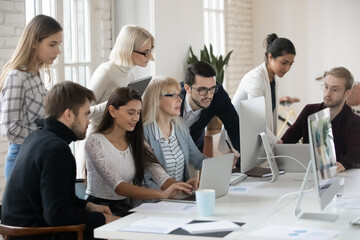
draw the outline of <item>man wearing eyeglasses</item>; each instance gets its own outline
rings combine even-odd
[[[200,61],[189,65],[186,72],[185,82],[182,84],[183,88],[181,92],[184,96],[184,100],[181,106],[181,114],[190,130],[190,134],[201,152],[202,151],[205,132],[205,128],[210,121],[214,116],[218,116],[223,123],[225,128],[229,134],[230,139],[233,146],[236,151],[234,151],[236,161],[239,157],[240,144],[239,141],[239,117],[227,93],[222,86],[222,85],[216,82],[216,73],[213,67],[208,62]]]
[[[337,163],[337,170],[340,172],[352,168],[360,167],[360,116],[356,115],[346,103],[346,99],[351,95],[352,87],[354,80],[352,75],[345,67],[336,67],[329,71],[326,76],[322,88],[324,96],[323,97],[323,102],[319,104],[309,104],[304,108],[294,124],[287,130],[282,138],[283,143],[296,143],[303,137],[303,143],[309,143],[307,120],[308,116],[327,107],[330,109],[330,115],[336,153]]]

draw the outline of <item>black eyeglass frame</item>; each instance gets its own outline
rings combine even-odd
[[[164,94],[160,96],[167,97],[175,99],[175,95],[177,100],[177,98],[180,98],[182,101],[184,99],[184,95],[179,93],[180,94]]]
[[[141,52],[136,50],[133,50],[133,52],[140,54],[147,58],[149,57],[152,51],[152,49],[145,52]]]
[[[191,88],[197,90],[198,94],[201,96],[206,96],[208,94],[209,90],[211,94],[215,94],[218,90],[218,85],[216,85],[210,88],[202,87],[198,87],[196,88],[191,86]],[[202,92],[204,93],[201,93]]]

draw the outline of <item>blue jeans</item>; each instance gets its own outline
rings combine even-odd
[[[20,144],[18,144],[11,142],[9,146],[7,155],[5,161],[4,174],[5,172],[5,179],[8,180],[10,176],[10,174],[13,168],[15,161],[16,158],[19,152],[20,148]]]

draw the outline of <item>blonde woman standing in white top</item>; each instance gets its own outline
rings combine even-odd
[[[152,53],[154,46],[154,37],[145,29],[139,26],[131,25],[126,25],[121,30],[117,38],[109,57],[109,61],[101,64],[95,71],[92,76],[89,88],[94,92],[96,99],[96,104],[91,107],[90,117],[91,121],[88,130],[87,135],[93,132],[99,124],[106,106],[106,102],[111,94],[112,90],[118,87],[126,87],[128,83],[134,80],[134,77],[131,70],[134,66],[146,67],[149,61],[154,59]],[[78,142],[76,155],[78,178],[84,178],[84,141]]]
[[[98,105],[93,106],[91,108],[90,116],[93,127],[96,127],[100,121],[106,104],[99,105],[107,101],[113,89],[117,87],[126,87],[128,83],[134,80],[134,75],[129,71],[135,66],[146,67],[149,61],[154,59],[152,53],[154,46],[154,37],[145,29],[141,27],[132,25],[127,25],[122,28],[116,40],[114,47],[111,52],[109,57],[110,61],[101,64],[95,71],[92,76],[89,88],[94,92],[96,99]]]

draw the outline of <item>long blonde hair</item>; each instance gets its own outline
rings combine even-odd
[[[63,30],[60,24],[56,20],[51,17],[44,15],[37,15],[28,23],[23,31],[19,41],[12,56],[8,62],[4,66],[0,76],[0,87],[1,89],[6,78],[10,71],[15,69],[26,72],[36,72],[43,67],[49,67],[44,64],[41,66],[36,65],[37,56],[35,46],[44,39],[50,36]]]

